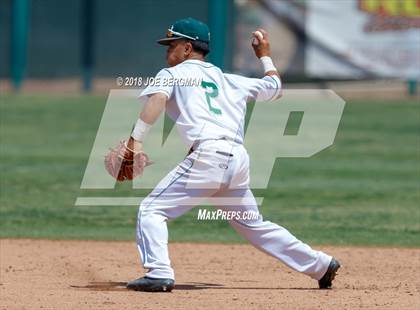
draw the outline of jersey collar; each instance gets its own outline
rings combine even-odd
[[[186,60],[182,63],[190,63],[202,65],[208,67],[214,66],[212,64],[207,62],[196,59],[189,59],[187,60]]]

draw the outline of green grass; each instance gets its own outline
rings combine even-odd
[[[278,159],[271,177],[268,189],[255,191],[256,196],[265,196],[261,210],[264,217],[287,228],[299,238],[311,243],[324,244],[400,246],[420,246],[419,173],[419,104],[413,101],[385,103],[363,101],[347,103],[335,143],[331,147],[308,159]],[[66,238],[89,239],[133,240],[137,207],[75,207],[74,203],[77,196],[90,196],[109,195],[109,191],[91,190],[79,190],[80,184],[105,103],[104,97],[1,96],[1,100],[0,199],[0,237]],[[177,241],[230,242],[241,242],[241,238],[223,221],[196,221],[197,208],[170,223],[170,238]],[[129,184],[118,185],[114,192],[116,196],[130,195],[139,197],[139,192],[132,191]]]

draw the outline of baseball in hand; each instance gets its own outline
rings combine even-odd
[[[252,45],[257,45],[262,41],[263,37],[263,36],[262,32],[257,30],[253,34],[254,37],[252,41]]]

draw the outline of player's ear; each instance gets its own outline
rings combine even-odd
[[[186,56],[186,57],[190,55],[193,51],[192,43],[188,41],[187,41],[184,46],[184,56]]]

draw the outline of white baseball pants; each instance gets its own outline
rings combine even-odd
[[[136,239],[138,248],[144,268],[148,269],[146,276],[154,278],[167,278],[174,279],[174,272],[171,267],[168,251],[168,236],[167,221],[178,217],[209,198],[214,199],[216,208],[228,211],[248,211],[259,212],[257,204],[249,186],[249,158],[244,146],[225,140],[208,140],[200,144],[198,148],[161,180],[154,190],[141,203],[138,214]],[[291,268],[318,280],[325,274],[332,257],[320,251],[316,251],[296,238],[286,229],[274,223],[263,220],[261,215],[256,219],[233,219],[229,220],[230,225],[241,235],[248,240],[257,248],[270,255],[275,257]]]

